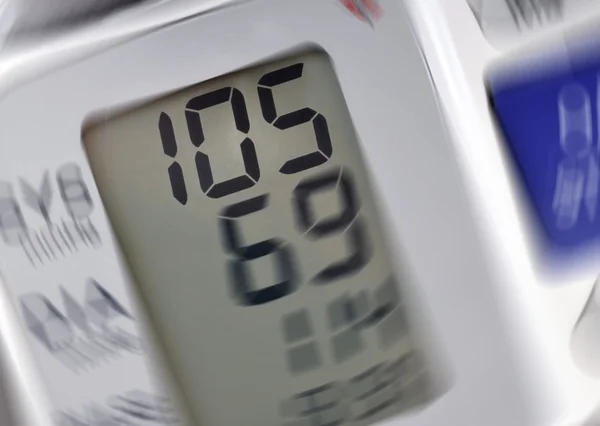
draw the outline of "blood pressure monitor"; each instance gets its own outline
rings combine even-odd
[[[423,370],[411,377],[421,360],[411,335],[399,278],[388,255],[382,227],[357,140],[331,63],[325,53],[303,52],[195,85],[113,117],[92,124],[82,137],[99,190],[126,258],[173,366],[174,373],[198,422],[217,424],[296,422],[304,416],[311,422],[342,424],[350,415],[356,424],[369,424],[385,413],[395,413],[427,400],[430,385]],[[347,392],[356,400],[351,413],[341,400]],[[239,410],[211,410],[230,400]],[[204,392],[198,391],[198,383],[214,383]],[[281,413],[270,409],[281,403]],[[266,392],[248,392],[257,386]],[[149,148],[148,141],[155,140],[155,149]]]
[[[574,425],[592,410],[598,385],[593,377],[578,372],[568,350],[567,329],[588,296],[593,282],[555,298],[530,273],[522,247],[500,236],[482,213],[491,204],[512,200],[501,183],[506,176],[498,166],[491,133],[467,150],[475,130],[457,134],[461,114],[448,106],[473,88],[447,83],[456,64],[440,46],[455,40],[426,29],[437,19],[444,23],[436,32],[473,17],[466,3],[443,18],[441,1],[429,5],[396,1],[253,0],[139,3],[121,13],[56,31],[44,39],[9,39],[0,58],[0,255],[5,307],[1,323],[13,384],[35,425],[358,425]],[[507,219],[506,238],[515,236],[515,218],[505,209],[497,213]],[[473,184],[496,183],[495,197],[483,197]],[[472,165],[478,148],[483,171]],[[559,297],[569,309],[556,308]]]

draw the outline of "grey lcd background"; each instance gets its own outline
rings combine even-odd
[[[428,399],[428,382],[418,356],[402,357],[416,350],[408,334],[395,279],[352,123],[333,69],[326,54],[310,53],[205,82],[110,120],[86,131],[84,140],[96,180],[113,225],[182,389],[198,424],[209,426],[254,425],[325,425],[348,419],[346,424],[365,425],[420,404]],[[249,136],[254,142],[262,175],[254,187],[219,199],[208,198],[200,189],[194,163],[197,148],[190,143],[184,112],[186,102],[195,96],[232,85],[243,93],[250,120]],[[345,233],[317,240],[306,238],[296,225],[291,192],[301,180],[341,167],[352,175],[372,260],[357,274],[320,286],[310,281],[317,272],[349,255]],[[226,263],[234,257],[224,250],[218,219],[225,206],[268,193],[267,208],[238,220],[244,245],[279,237],[292,251],[300,277],[298,290],[284,298],[260,306],[240,306],[232,295]],[[287,130],[278,130],[263,119],[257,93],[257,82],[266,72],[304,61],[303,77],[273,88],[278,115],[309,106],[327,118],[334,154],[325,164],[293,175],[283,175],[278,170],[287,160],[316,150],[313,128],[309,123]],[[199,150],[209,155],[216,183],[239,175],[244,170],[239,146],[244,137],[234,126],[230,102],[200,112],[206,138]],[[161,111],[169,114],[173,122],[178,149],[176,160],[183,166],[189,200],[184,207],[172,197],[167,171],[173,160],[164,154],[157,125]],[[339,214],[341,199],[333,189],[315,194],[311,200],[317,219],[330,218]],[[247,262],[254,283],[275,284],[274,255]],[[357,319],[368,317],[378,307],[395,300],[398,307],[379,321],[361,328]],[[348,316],[342,298],[352,297],[354,314]],[[300,398],[293,397],[314,388]],[[383,363],[385,368],[371,369]]]

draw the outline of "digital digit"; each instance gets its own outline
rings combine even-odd
[[[240,145],[245,171],[243,175],[218,183],[214,183],[213,175],[209,157],[200,151],[196,153],[195,160],[200,186],[203,192],[211,198],[219,198],[253,187],[260,178],[260,171],[254,143],[246,136]],[[225,103],[231,102],[236,129],[246,135],[248,134],[250,127],[249,119],[243,94],[237,89],[230,87],[225,87],[193,98],[187,103],[185,114],[190,138],[194,146],[199,148],[205,140],[204,133],[200,116],[200,111]]]
[[[352,253],[344,259],[333,263],[324,269],[315,276],[314,281],[318,283],[325,283],[358,272],[370,261],[370,251],[366,234],[362,223],[358,215],[359,204],[355,193],[354,185],[350,173],[339,167],[323,173],[304,179],[298,184],[293,193],[293,201],[297,225],[310,238],[317,239],[336,233],[346,233],[348,240],[348,244]],[[341,191],[344,208],[337,216],[317,220],[310,203],[310,198],[314,193],[331,189]]]
[[[159,131],[164,153],[171,158],[175,159],[178,150],[173,127],[171,119],[168,114],[162,112],[159,119]],[[183,205],[187,204],[188,196],[182,168],[178,161],[173,161],[171,165],[169,166],[168,171],[173,197]]]
[[[295,269],[290,249],[284,245],[283,241],[273,238],[249,245],[243,246],[240,240],[239,223],[240,218],[265,209],[268,203],[268,196],[266,194],[225,207],[220,218],[220,224],[222,237],[226,251],[236,256],[229,261],[228,266],[233,295],[240,305],[251,306],[265,304],[289,295],[296,290],[299,279]],[[253,289],[252,280],[247,268],[247,262],[261,258],[273,253],[277,258],[277,271],[281,281],[274,285],[257,290]]]
[[[302,77],[304,63],[300,63],[288,66],[266,74],[260,78],[258,85],[258,94],[262,112],[264,119],[280,130],[286,130],[312,121],[318,150],[289,160],[283,164],[279,171],[284,174],[293,174],[324,164],[332,155],[332,146],[327,121],[323,115],[307,107],[285,114],[278,116],[272,89],[274,87]]]

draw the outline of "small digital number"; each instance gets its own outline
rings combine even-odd
[[[317,239],[337,233],[346,233],[351,253],[348,257],[330,265],[316,275],[314,281],[318,283],[327,283],[333,280],[341,278],[357,272],[367,264],[370,258],[370,252],[367,239],[362,222],[358,216],[359,207],[352,178],[350,174],[342,168],[335,168],[324,173],[304,179],[295,188],[293,194],[293,202],[295,206],[296,219],[299,229],[310,238]],[[318,220],[315,216],[310,201],[311,196],[317,192],[330,189],[340,190],[344,205],[343,209],[337,216]]]
[[[284,174],[294,174],[324,164],[332,155],[333,150],[327,121],[323,115],[307,107],[285,114],[278,116],[276,109],[272,88],[290,81],[298,79],[302,76],[304,63],[297,63],[265,74],[259,81],[258,94],[261,108],[264,119],[278,129],[286,130],[312,121],[318,150],[287,161],[283,165],[279,171]]]
[[[225,207],[219,220],[221,231],[226,251],[236,256],[229,261],[228,265],[234,298],[242,305],[251,306],[265,304],[289,295],[296,290],[299,280],[292,257],[292,252],[280,239],[273,238],[249,245],[243,246],[240,241],[240,235],[238,222],[240,218],[265,209],[268,203],[268,195],[262,195]],[[277,255],[277,271],[281,281],[274,285],[255,291],[247,270],[247,262],[266,256],[271,254]]]

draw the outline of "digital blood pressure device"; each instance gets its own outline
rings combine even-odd
[[[5,312],[0,322],[14,391],[35,425],[279,425],[292,426],[375,425],[575,425],[593,409],[596,379],[581,372],[569,349],[573,326],[594,285],[587,274],[574,292],[553,293],[536,279],[519,237],[520,228],[497,150],[496,115],[474,114],[481,95],[465,75],[480,66],[450,52],[462,49],[461,35],[484,50],[485,39],[467,2],[447,12],[448,2],[281,0],[221,1],[137,3],[91,19],[84,13],[26,20],[15,13],[0,59],[0,259]],[[479,127],[465,128],[466,120],[482,118]],[[499,202],[504,208],[486,216]]]

